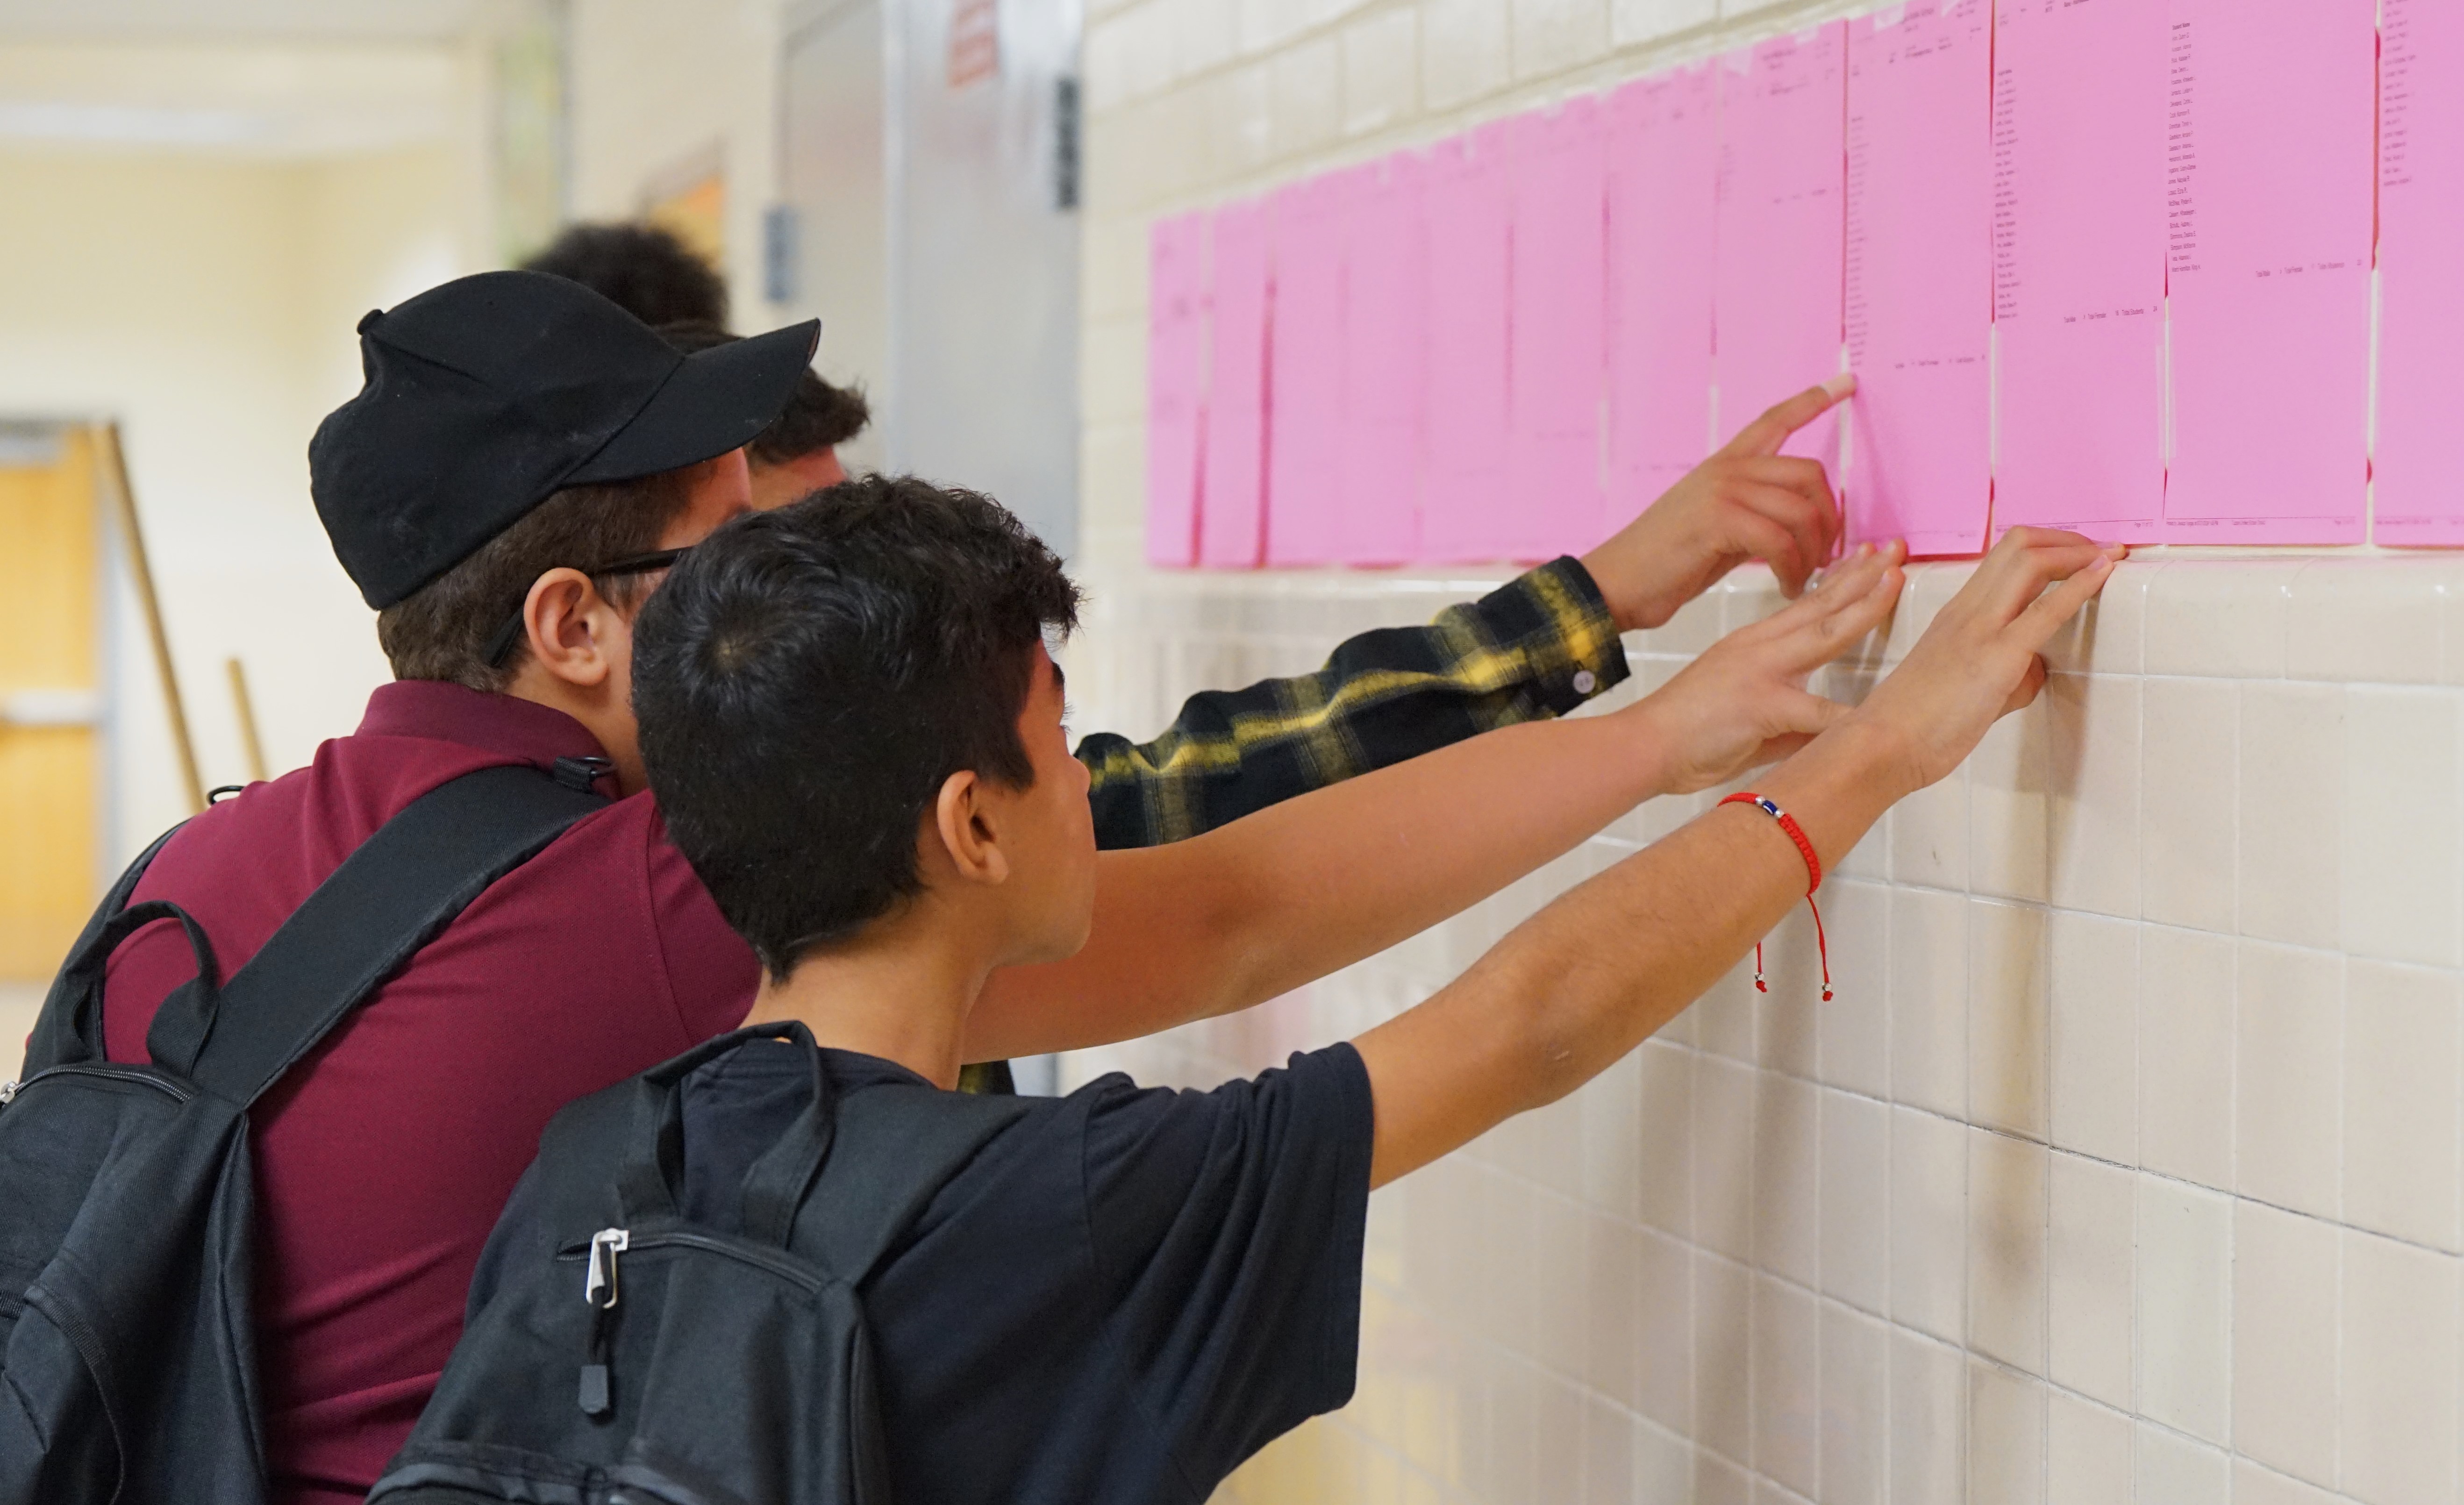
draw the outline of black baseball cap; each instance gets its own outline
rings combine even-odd
[[[638,478],[700,463],[745,445],[783,410],[816,350],[820,323],[811,321],[685,355],[618,305],[579,283],[541,273],[503,270],[458,278],[360,321],[363,390],[322,421],[309,447],[312,498],[340,561],[372,609],[393,605],[450,570],[561,488]]]

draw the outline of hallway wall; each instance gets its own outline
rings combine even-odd
[[[2464,1268],[2464,557],[2157,550],[2127,566],[2056,654],[2049,691],[1947,782],[1899,809],[1823,888],[1838,1000],[1819,1004],[1803,909],[1777,931],[1769,996],[1753,993],[1749,961],[1643,1050],[1562,1104],[1518,1122],[1373,1199],[1359,1392],[1350,1407],[1268,1450],[1224,1490],[1233,1500],[2111,1505],[2455,1505]],[[1148,226],[1155,220],[1852,10],[1640,0],[1096,0],[1089,18],[1082,558],[1096,605],[1068,663],[1083,725],[1151,733],[1188,691],[1310,667],[1349,631],[1423,618],[1483,579],[1387,574],[1156,574],[1141,564]],[[1208,1084],[1360,1031],[1434,991],[1547,898],[1705,809],[1701,797],[1656,802],[1507,894],[1371,962],[1251,1014],[1070,1061],[1074,1080],[1118,1066],[1151,1082]],[[1776,601],[1766,574],[1747,571],[1663,629],[1631,637],[1639,692]],[[1968,567],[1920,566],[1881,661],[1904,647]],[[1871,668],[1816,684],[1853,699]]]

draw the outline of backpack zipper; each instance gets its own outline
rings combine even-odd
[[[586,1243],[570,1244],[558,1252],[559,1260],[582,1260],[591,1256],[600,1237],[625,1232],[627,1240],[619,1248],[632,1254],[658,1248],[687,1248],[715,1254],[759,1268],[811,1294],[818,1294],[833,1283],[833,1277],[814,1270],[796,1257],[777,1251],[726,1238],[681,1230],[645,1233],[610,1229]],[[586,1298],[596,1303],[594,1290],[586,1276]]]
[[[27,1089],[39,1082],[57,1076],[91,1076],[143,1084],[185,1103],[195,1097],[195,1090],[164,1076],[152,1067],[112,1063],[72,1063],[47,1068],[20,1081],[0,1082],[0,1107],[11,1103]]]
[[[594,1420],[603,1420],[614,1412],[610,1358],[612,1315],[620,1295],[618,1269],[620,1254],[662,1248],[683,1248],[714,1254],[749,1265],[817,1296],[832,1282],[785,1254],[733,1240],[679,1230],[637,1235],[628,1229],[608,1227],[593,1234],[587,1244],[575,1244],[559,1251],[558,1260],[586,1260],[583,1299],[592,1309],[577,1396],[580,1410]]]

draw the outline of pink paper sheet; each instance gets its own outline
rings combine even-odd
[[[2195,543],[2341,543],[2364,539],[2369,278],[2372,244],[2376,31],[2373,0],[2170,0],[2170,57],[2177,130],[2169,145],[2172,448],[2166,513],[2168,539]]]
[[[1199,563],[1211,568],[1255,568],[1261,559],[1265,376],[1268,333],[1269,249],[1265,207],[1256,200],[1221,207],[1215,214],[1211,260],[1211,352],[1199,532]]]
[[[1832,23],[1719,58],[1721,141],[1714,314],[1717,427],[1730,434],[1777,401],[1827,379],[1839,370],[1842,337],[1841,299],[1845,24]],[[1837,418],[1828,414],[1798,432],[1782,452],[1837,461]]]
[[[1716,80],[1710,64],[1647,77],[1620,88],[1608,99],[1608,311],[1609,469],[1603,534],[1623,526],[1708,454],[1711,441],[1712,326],[1717,146]]]
[[[1996,534],[2017,525],[2068,528],[2104,540],[2159,541],[2164,502],[2163,386],[2166,205],[2164,147],[2167,91],[2167,15],[2144,0],[2002,0],[1995,47],[1996,172],[1995,256],[1999,401],[1993,515]]]
[[[1529,112],[1508,120],[1512,184],[1509,490],[1502,499],[1503,552],[1520,560],[1588,550],[1601,539],[1601,405],[1605,358],[1605,165],[1603,121],[1596,98],[1573,98],[1553,112]]]
[[[1149,562],[1162,567],[1186,567],[1196,563],[1200,448],[1203,421],[1205,310],[1204,254],[1208,230],[1207,215],[1199,211],[1157,221],[1151,229],[1150,325],[1148,360],[1146,553]]]
[[[2379,231],[2380,352],[2372,539],[2384,545],[2464,544],[2464,490],[2455,480],[2453,436],[2464,394],[2464,278],[2457,275],[2457,256],[2464,244],[2464,11],[2450,0],[2385,0],[2381,93]]]
[[[1991,404],[1992,144],[1991,130],[1992,17],[1989,0],[1910,0],[1909,4],[1849,23],[1844,316],[1848,348],[1859,387],[1851,404],[1846,541],[1905,538],[1912,556],[1973,555],[1984,547],[1991,501]]]
[[[1291,184],[1271,196],[1274,251],[1268,404],[1265,561],[1270,568],[1327,564],[1335,558],[1341,498],[1339,467],[1344,425],[1344,229],[1349,201],[1363,185],[1363,169],[1353,169]]]
[[[1385,160],[1349,203],[1344,230],[1347,263],[1343,422],[1340,448],[1340,503],[1334,558],[1353,565],[1394,565],[1414,562],[1420,554],[1419,494],[1425,376],[1427,273],[1423,190],[1427,164],[1418,154],[1399,153]]]
[[[1501,121],[1439,143],[1432,151],[1425,193],[1428,262],[1426,442],[1422,491],[1422,553],[1428,562],[1477,562],[1511,557],[1516,540],[1504,519],[1507,483],[1509,218],[1510,205],[1505,126]]]

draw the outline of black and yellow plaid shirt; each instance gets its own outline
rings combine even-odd
[[[1111,733],[1088,734],[1075,753],[1090,769],[1096,843],[1103,848],[1142,847],[1186,839],[1285,799],[1501,727],[1565,713],[1628,676],[1615,622],[1581,563],[1562,556],[1473,601],[1447,608],[1426,626],[1380,629],[1349,639],[1316,673],[1192,696],[1167,731],[1138,745]]]
[[[1193,696],[1165,733],[1142,744],[1110,732],[1087,735],[1075,753],[1089,768],[1097,845],[1109,849],[1148,846],[1186,839],[1283,800],[1498,728],[1565,713],[1629,676],[1615,622],[1587,570],[1570,556],[1535,569],[1473,602],[1450,606],[1426,626],[1379,629],[1345,641],[1316,673]],[[1007,1061],[963,1067],[961,1091],[1005,1093],[1013,1089]]]

